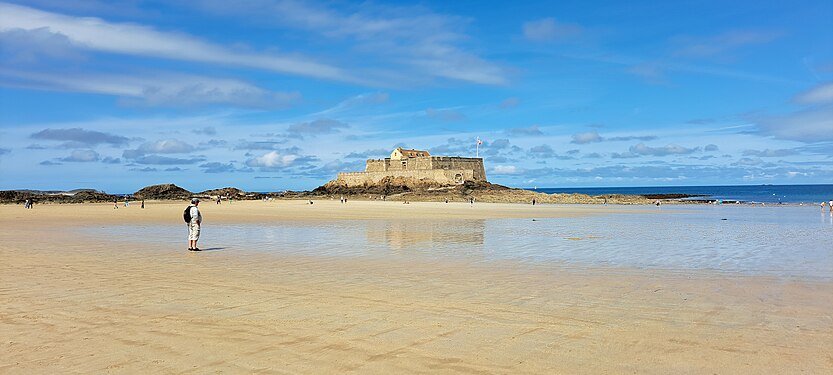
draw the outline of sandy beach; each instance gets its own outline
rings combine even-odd
[[[0,373],[267,373],[290,374],[375,373],[507,374],[608,373],[778,374],[783,373],[830,374],[833,369],[833,281],[708,272],[532,264],[508,261],[476,262],[385,257],[365,258],[276,254],[217,247],[201,240],[202,253],[187,253],[182,212],[185,202],[148,202],[144,210],[134,201],[129,208],[113,209],[112,204],[39,205],[29,211],[16,204],[0,206]],[[301,201],[202,203],[206,229],[221,223],[257,224],[286,221],[298,222],[327,220],[555,218],[622,214],[605,206],[542,206],[494,204],[370,202],[356,201],[343,205],[336,201]],[[119,236],[94,236],[80,229],[139,223],[182,226],[182,241],[168,245],[124,239]]]

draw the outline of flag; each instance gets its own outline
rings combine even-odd
[[[483,144],[482,140],[480,140],[479,136],[477,139],[477,145],[481,145]]]

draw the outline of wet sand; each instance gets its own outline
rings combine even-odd
[[[510,262],[472,262],[294,256],[222,249],[188,254],[185,242],[160,246],[83,235],[77,228],[135,223],[180,224],[185,203],[148,203],[144,211],[135,202],[127,209],[104,204],[74,205],[38,205],[27,211],[17,204],[0,207],[0,373],[429,373],[493,374],[594,373],[716,373],[720,374],[801,373],[825,374],[833,372],[833,282],[697,272],[681,272],[611,268],[581,268],[552,264],[529,265]],[[207,227],[213,223],[261,223],[283,220],[546,217],[619,213],[603,206],[556,207],[500,204],[465,204],[378,202],[317,201],[312,207],[301,201],[202,204]]]

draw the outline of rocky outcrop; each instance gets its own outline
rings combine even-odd
[[[468,181],[462,184],[448,185],[440,184],[433,180],[429,179],[416,179],[408,177],[396,176],[389,176],[383,178],[379,183],[371,184],[365,184],[357,186],[349,186],[341,180],[333,180],[315,189],[310,193],[314,195],[374,195],[378,196],[382,195],[389,196],[406,193],[433,194],[446,194],[451,193],[456,194],[467,195],[476,190],[504,190],[509,188],[504,186],[483,182]]]
[[[239,189],[231,187],[224,187],[226,188],[213,189],[200,192],[198,195],[203,196],[212,196],[233,197],[235,198],[247,196],[247,193]]]
[[[111,202],[121,197],[89,189],[80,189],[67,192],[62,192],[52,191],[48,192],[27,190],[14,190],[0,191],[0,203],[22,203],[27,199],[31,199],[37,203],[43,203],[47,202],[56,203],[72,203],[95,202]]]
[[[202,198],[209,198],[214,199],[218,196],[226,198],[230,198],[238,200],[253,200],[262,199],[265,195],[274,196],[276,193],[266,194],[254,192],[246,192],[236,188],[230,187],[225,188],[213,189],[204,191],[196,194],[198,196]]]
[[[479,202],[512,203],[531,203],[533,199],[538,203],[563,204],[652,204],[653,200],[637,195],[609,195],[591,196],[584,194],[549,194],[508,187],[487,182],[468,181],[462,184],[448,185],[441,185],[429,180],[419,180],[403,177],[386,177],[380,183],[349,187],[339,180],[333,180],[307,194],[308,197],[325,196],[331,197],[338,196],[351,196],[361,198],[379,197],[383,196],[389,200],[430,201],[467,201],[472,198]]]
[[[132,195],[137,199],[160,200],[181,200],[188,199],[192,196],[191,192],[173,184],[161,184],[159,185],[155,185],[144,187]]]

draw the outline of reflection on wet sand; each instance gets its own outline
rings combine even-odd
[[[473,220],[439,221],[414,220],[412,221],[404,220],[387,221],[379,225],[367,225],[367,239],[368,243],[385,244],[392,250],[407,250],[411,247],[428,248],[439,246],[446,248],[450,245],[464,245],[471,250],[482,248],[484,240],[485,220],[477,219]]]

